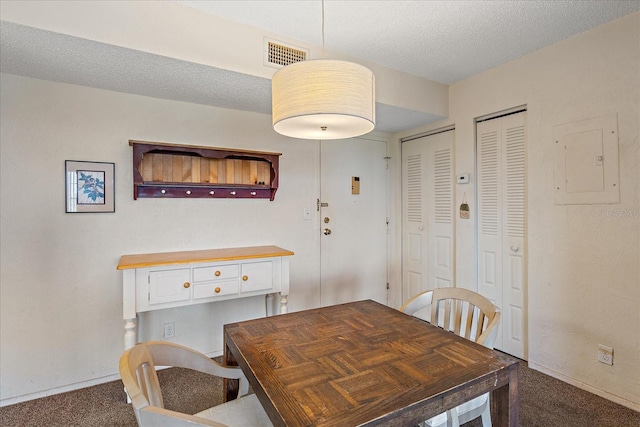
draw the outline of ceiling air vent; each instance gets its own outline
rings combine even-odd
[[[301,48],[291,46],[287,46],[279,42],[273,40],[265,39],[265,52],[264,65],[277,68],[281,68],[293,63],[304,61],[308,58],[309,51]]]

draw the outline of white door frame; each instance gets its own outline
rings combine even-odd
[[[320,305],[324,305],[345,302],[354,299],[371,298],[388,305],[389,298],[387,285],[389,281],[389,249],[387,225],[389,221],[389,176],[387,167],[390,135],[373,132],[360,137],[336,141],[321,141],[319,157],[320,193],[318,218],[320,289]],[[336,254],[337,249],[331,240],[343,236],[346,217],[336,210],[336,200],[344,202],[344,198],[352,199],[354,204],[350,206],[365,219],[369,219],[363,212],[371,208],[371,198],[379,195],[380,199],[374,201],[384,203],[384,211],[376,211],[375,218],[380,221],[367,228],[368,232],[382,233],[378,236],[384,239],[384,247],[379,247],[376,252],[380,262],[371,266],[371,257],[367,258],[367,251],[364,247],[359,253],[350,253]],[[349,176],[343,177],[339,185],[341,197],[330,195],[325,184],[331,179],[325,176],[328,172],[327,165],[322,163],[325,153],[322,149],[330,144],[344,144],[348,149],[350,144],[365,144],[369,141],[384,145],[383,147],[377,146],[376,150],[382,151],[379,159],[375,157],[376,164],[381,168],[380,173],[385,174],[380,181],[380,175],[366,174],[366,167],[354,165],[353,172],[349,171]],[[369,268],[358,273],[358,269],[362,267],[354,264],[352,268],[345,269],[343,264],[340,272],[335,272],[336,277],[348,281],[348,275],[354,275],[353,280],[357,282],[360,277],[370,272],[379,273],[371,283],[376,286],[381,285],[381,289],[375,288],[369,294],[360,283],[360,288],[348,289],[344,283],[336,287],[325,280],[332,280],[330,276],[334,274],[329,263],[340,259],[355,263],[370,263]],[[347,180],[354,174],[359,173],[364,176],[361,186],[361,194],[344,196],[350,185]],[[351,166],[347,163],[341,165],[340,173]],[[331,230],[331,235],[324,235],[324,228]],[[329,218],[329,223],[324,223],[325,216]],[[329,206],[321,206],[325,202]],[[360,203],[359,208],[354,203]],[[372,182],[375,178],[377,185]],[[378,256],[381,252],[384,256]],[[341,234],[336,235],[335,231]]]

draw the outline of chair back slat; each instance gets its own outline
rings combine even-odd
[[[449,331],[451,331],[451,300],[445,298],[444,303],[445,309],[444,313],[443,324],[443,328]]]
[[[151,405],[163,408],[163,400],[155,365],[152,356],[145,345],[137,345],[128,350],[128,357],[120,362],[126,364],[121,367],[121,375],[130,396],[133,399],[140,395]]]
[[[473,322],[473,318],[475,310],[475,306],[472,304],[467,304],[466,318],[465,327],[465,334],[460,336],[464,336],[466,339],[470,339],[472,326]]]
[[[425,299],[424,304],[425,302],[427,308],[431,310],[430,323],[439,326],[438,323],[439,301],[436,301],[436,302],[432,304],[432,299],[428,297],[428,304]]]
[[[476,336],[479,337],[482,332],[486,329],[485,323],[485,319],[486,317],[482,311],[478,309],[478,318],[476,324],[477,331]]]
[[[457,335],[461,335],[462,327],[461,329],[463,310],[463,302],[459,300],[455,300],[454,303],[455,310],[454,311],[454,331]]]
[[[163,400],[160,386],[155,367],[152,363],[144,363],[140,365],[137,371],[138,385],[147,399],[150,405],[164,408]]]

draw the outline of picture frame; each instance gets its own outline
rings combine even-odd
[[[65,177],[66,185],[65,189],[66,213],[94,213],[115,212],[114,175],[115,163],[65,160]]]

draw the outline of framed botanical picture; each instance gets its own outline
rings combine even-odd
[[[97,162],[77,161],[65,160],[66,178],[66,213],[75,213],[115,212],[114,177],[114,163]]]

